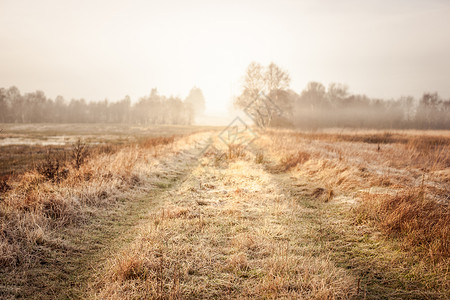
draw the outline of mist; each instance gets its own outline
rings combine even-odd
[[[240,94],[244,70],[252,60],[266,65],[273,61],[290,72],[292,90],[302,91],[309,81],[321,82],[326,86],[334,82],[347,83],[356,94],[365,94],[375,98],[394,99],[404,96],[421,97],[424,92],[436,92],[444,98],[450,97],[448,81],[450,77],[450,37],[444,28],[450,28],[448,1],[360,1],[348,0],[336,2],[332,1],[167,1],[163,3],[152,1],[67,1],[63,3],[49,0],[36,2],[20,0],[0,2],[0,36],[2,43],[0,50],[0,87],[16,86],[26,94],[42,89],[49,98],[55,99],[59,94],[66,99],[84,99],[89,102],[102,100],[117,101],[128,95],[133,103],[156,87],[161,94],[185,99],[193,85],[200,87],[205,95],[207,114],[228,115],[229,103]]]

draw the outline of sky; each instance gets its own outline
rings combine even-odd
[[[450,98],[450,0],[366,0],[312,0],[308,1],[268,0],[189,1],[185,0],[151,1],[122,1],[0,0],[0,87],[16,86],[23,92],[42,90],[51,99],[61,94],[65,99],[82,98],[89,100],[119,100],[128,95],[135,101],[156,87],[161,94],[185,98],[193,86],[200,87],[204,92],[208,114],[228,113],[232,96],[238,96],[246,67],[253,61],[266,65],[272,61],[290,73],[292,90],[301,92],[309,81],[319,81],[326,85],[332,82],[348,84],[351,92],[386,99],[409,95],[420,97],[423,92],[437,92],[443,97]]]

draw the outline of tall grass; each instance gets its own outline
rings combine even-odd
[[[367,193],[363,195],[362,200],[356,211],[364,217],[375,222],[378,227],[387,235],[393,237],[400,238],[405,248],[410,249],[418,248],[424,250],[431,257],[437,259],[450,257],[450,209],[448,205],[442,205],[433,200],[424,198],[424,190],[408,190],[393,196],[389,195],[380,195]]]
[[[283,130],[269,131],[270,139],[260,139],[259,143],[279,161],[278,166],[280,170],[304,177],[323,186],[322,190],[333,191],[334,196],[339,195],[351,196],[358,201],[355,208],[357,218],[369,220],[379,228],[386,236],[399,238],[407,249],[424,252],[426,256],[440,259],[449,257],[450,223],[449,199],[450,167],[450,135],[447,131],[436,134],[415,131],[377,132],[370,131],[350,132],[303,132]]]
[[[147,179],[152,170],[152,166],[156,163],[155,157],[163,153],[170,153],[177,138],[173,137],[158,137],[145,139],[132,144],[119,146],[115,145],[95,147],[91,149],[89,158],[85,161],[84,153],[78,153],[76,164],[72,164],[57,160],[48,159],[47,163],[13,178],[2,180],[0,199],[0,267],[12,269],[20,266],[25,267],[35,264],[39,259],[41,249],[52,247],[56,244],[65,247],[53,234],[58,229],[70,225],[81,224],[87,221],[95,209],[102,209],[116,202],[119,197],[135,186],[139,185]],[[60,174],[64,167],[64,177]]]

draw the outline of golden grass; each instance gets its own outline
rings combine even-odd
[[[53,232],[67,226],[85,223],[95,209],[104,209],[113,204],[130,190],[146,182],[151,178],[152,168],[158,164],[157,154],[167,155],[187,145],[185,139],[172,137],[164,137],[149,138],[126,146],[103,146],[92,149],[89,160],[77,168],[66,164],[67,176],[58,180],[49,180],[35,169],[8,180],[8,188],[4,187],[0,196],[0,266],[11,270],[21,267],[29,267],[36,264],[39,260],[39,245],[51,245],[59,242],[53,236]],[[174,144],[180,139],[179,146]]]
[[[291,170],[292,175],[305,177],[312,181],[324,185],[316,197],[321,196],[325,201],[329,201],[336,195],[346,195],[361,200],[356,209],[373,222],[379,225],[383,232],[390,236],[400,237],[408,249],[422,251],[431,257],[448,257],[449,251],[448,243],[450,227],[448,205],[450,191],[448,187],[450,175],[450,134],[427,135],[422,132],[418,135],[398,131],[394,133],[386,132],[331,133],[301,132],[281,130],[269,132],[270,139],[264,138],[258,141],[261,147],[265,147],[286,171]],[[299,159],[297,153],[301,153],[306,159]],[[322,196],[325,192],[329,193],[328,197]]]
[[[310,159],[310,154],[306,152],[300,151],[296,153],[287,155],[287,156],[281,158],[279,169],[280,171],[284,172],[288,171],[297,166],[304,163]]]
[[[367,193],[363,195],[361,205],[358,206],[357,212],[363,214],[365,218],[375,221],[378,226],[389,236],[400,237],[403,241],[404,246],[408,249],[418,247],[424,250],[433,259],[450,258],[450,208],[446,205],[441,205],[433,200],[424,198],[424,190],[412,190],[402,192],[393,196],[387,195],[371,194]]]
[[[419,132],[329,132],[315,133],[275,130],[260,135],[252,152],[240,146],[227,147],[215,140],[213,145],[189,172],[183,181],[178,182],[162,171],[165,167],[179,174],[183,158],[178,154],[195,146],[204,135],[141,140],[122,146],[103,146],[95,149],[87,162],[78,169],[70,168],[67,176],[60,181],[47,180],[36,171],[30,171],[15,179],[10,178],[0,200],[0,265],[12,274],[38,264],[41,249],[55,249],[67,246],[53,233],[81,225],[120,200],[133,201],[126,194],[135,189],[161,189],[160,195],[149,194],[157,203],[127,234],[127,242],[108,251],[95,263],[82,296],[87,298],[108,299],[199,299],[210,298],[318,299],[443,297],[448,289],[448,244],[449,236],[448,185],[450,181],[449,162],[450,144],[448,136],[442,133],[429,135]],[[119,217],[109,221],[111,226],[120,221]],[[166,167],[163,158],[172,157]]]
[[[309,245],[304,245],[294,228],[301,228],[304,220],[296,215],[302,213],[302,208],[287,199],[272,178],[261,165],[256,164],[248,157],[238,159],[230,157],[226,167],[216,165],[214,157],[207,154],[189,178],[175,192],[167,195],[159,210],[154,213],[153,222],[141,226],[138,238],[129,246],[107,261],[90,290],[99,299],[156,299],[255,298],[338,299],[348,298],[355,293],[354,281],[346,271],[337,267],[324,255],[311,253]]]

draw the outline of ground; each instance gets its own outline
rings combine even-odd
[[[261,131],[258,138],[251,147],[229,147],[217,138],[219,131],[180,135],[172,144],[143,147],[133,146],[111,154],[101,154],[61,183],[41,183],[39,188],[43,195],[48,190],[65,197],[66,208],[50,221],[45,217],[28,225],[28,215],[37,216],[47,211],[45,205],[40,206],[32,213],[23,210],[12,200],[24,195],[17,192],[24,183],[15,183],[6,196],[2,212],[11,223],[15,222],[8,214],[13,210],[21,211],[21,226],[36,231],[35,224],[41,225],[43,231],[41,239],[34,237],[26,242],[3,244],[2,252],[5,258],[9,250],[5,245],[32,248],[22,252],[35,258],[25,262],[14,256],[2,261],[9,273],[1,272],[0,296],[30,298],[161,299],[248,298],[363,299],[435,299],[448,297],[448,254],[435,250],[440,244],[411,244],[402,230],[397,230],[395,236],[387,233],[379,221],[367,215],[372,211],[364,210],[366,198],[397,196],[400,190],[424,189],[435,204],[448,201],[448,162],[447,141],[427,159],[434,159],[423,180],[423,171],[412,163],[425,159],[417,149],[410,150],[409,136],[402,133],[324,134],[277,131]],[[6,238],[15,239],[6,223],[2,223]],[[433,134],[432,144],[443,137],[441,133]],[[402,161],[392,153],[395,148]]]

